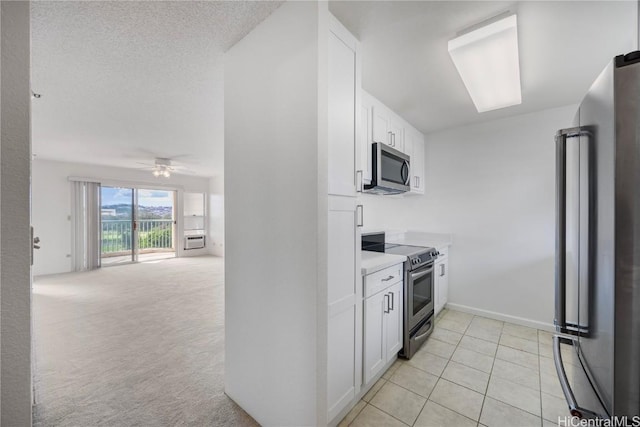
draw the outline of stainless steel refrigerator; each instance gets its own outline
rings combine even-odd
[[[560,130],[556,135],[557,165],[556,297],[554,349],[555,366],[571,413],[584,418],[640,415],[640,51],[616,57],[604,70],[593,84],[580,106],[572,128]]]

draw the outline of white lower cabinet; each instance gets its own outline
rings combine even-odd
[[[328,334],[327,385],[328,419],[333,419],[355,399],[362,382],[362,279],[360,267],[360,229],[357,223],[357,199],[348,197],[330,196],[328,218],[328,245],[331,249],[328,253]]]
[[[402,347],[403,307],[403,282],[402,280],[365,299],[364,304],[364,344],[363,348],[364,380],[365,385],[369,383],[391,359],[395,357]]]
[[[449,270],[449,265],[448,254],[443,257],[439,257],[435,264],[435,277],[434,296],[435,306],[434,311],[436,315],[443,309],[447,302],[448,294]],[[440,252],[443,253],[444,249],[440,249]]]

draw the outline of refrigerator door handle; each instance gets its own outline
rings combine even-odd
[[[601,418],[603,416],[587,409],[582,408],[578,405],[568,380],[562,360],[560,344],[560,339],[562,338],[571,340],[573,346],[574,339],[563,336],[555,335],[553,337],[553,357],[556,370],[562,390],[568,405],[569,409],[571,415],[580,418],[586,417],[589,418]]]
[[[567,319],[567,285],[566,281],[567,271],[567,262],[566,258],[567,248],[567,139],[590,135],[589,131],[580,127],[562,129],[558,131],[555,138],[556,144],[556,231],[555,270],[555,317],[554,322],[557,332],[576,335],[580,332],[587,333],[587,327],[580,327],[580,325],[568,324]]]
[[[554,324],[558,332],[566,332],[566,150],[567,130],[559,130],[556,136],[556,230],[555,273],[555,315]]]

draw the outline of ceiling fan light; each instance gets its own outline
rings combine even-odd
[[[162,173],[162,174],[165,178],[169,178],[170,177],[170,173],[169,170],[165,169]]]
[[[158,169],[154,169],[153,172],[152,172],[155,177],[159,177],[161,173]]]
[[[517,18],[515,14],[462,35],[448,42],[448,51],[478,112],[483,112],[521,104],[521,92],[518,45],[517,28]]]

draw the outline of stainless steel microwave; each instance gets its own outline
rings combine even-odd
[[[379,194],[397,194],[406,192],[410,190],[410,156],[403,153],[385,144],[379,143],[372,143],[372,175],[371,184],[365,185],[363,189],[367,192]]]

